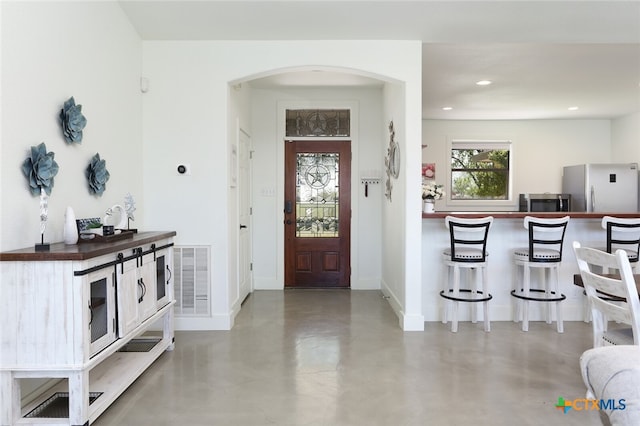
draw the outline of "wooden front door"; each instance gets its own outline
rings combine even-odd
[[[350,196],[350,170],[351,156],[350,141],[285,141],[285,204],[284,208],[285,250],[285,288],[348,288],[350,284],[350,225],[351,217]]]

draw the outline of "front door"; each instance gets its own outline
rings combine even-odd
[[[285,141],[285,204],[284,208],[285,250],[285,288],[350,288],[350,225],[351,217],[350,196],[350,170],[351,156],[350,141],[312,141]]]

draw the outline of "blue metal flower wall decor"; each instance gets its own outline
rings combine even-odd
[[[106,168],[106,161],[100,159],[99,153],[97,153],[92,157],[91,161],[86,170],[86,175],[89,185],[89,193],[101,196],[104,192],[106,183],[109,179],[110,175]]]
[[[26,176],[29,182],[29,188],[32,195],[40,195],[42,189],[44,189],[47,195],[50,195],[54,182],[54,178],[58,172],[59,168],[58,164],[54,160],[55,154],[53,151],[48,153],[44,142],[36,146],[31,146],[30,156],[23,162],[22,167],[23,174]]]
[[[73,97],[65,102],[63,108],[60,112],[60,116],[63,134],[66,141],[69,144],[74,142],[81,143],[83,135],[82,131],[86,125],[87,121],[81,112],[82,105],[76,105]]]

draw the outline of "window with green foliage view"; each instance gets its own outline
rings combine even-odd
[[[458,144],[454,143],[451,150],[451,200],[509,200],[510,162],[510,150],[508,145],[503,144],[499,147],[489,147],[479,143],[474,148],[473,143]]]

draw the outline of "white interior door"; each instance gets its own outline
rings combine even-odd
[[[241,129],[240,132],[238,151],[238,164],[237,185],[239,204],[238,208],[239,214],[239,225],[238,256],[239,254],[238,269],[239,296],[240,300],[244,300],[253,289],[252,281],[251,262],[251,216],[250,195],[251,191],[250,170],[250,136]]]

